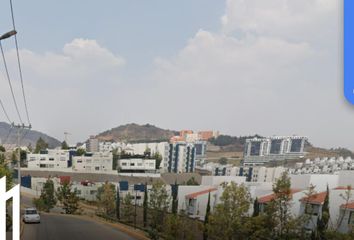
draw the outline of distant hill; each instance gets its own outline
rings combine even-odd
[[[21,141],[21,145],[24,146],[28,146],[30,143],[33,147],[35,146],[37,141],[40,137],[49,144],[49,148],[53,148],[57,147],[61,145],[61,142],[58,140],[43,133],[36,131],[32,130],[28,131],[29,130],[24,130],[24,136],[22,140]],[[17,132],[15,129],[11,129],[11,125],[8,124],[4,122],[0,122],[0,140],[1,138],[0,144],[16,144],[17,142]]]
[[[137,142],[157,142],[168,141],[170,138],[178,133],[177,131],[169,130],[162,129],[150,124],[140,125],[133,123],[129,124],[123,125],[112,129],[101,133],[96,136],[99,139],[103,141],[116,141]]]

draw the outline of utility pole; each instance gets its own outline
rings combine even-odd
[[[12,127],[17,129],[17,147],[18,161],[17,165],[18,171],[18,183],[21,188],[21,159],[20,142],[20,134],[21,130],[28,129],[29,131],[32,127],[30,123],[30,125],[20,124],[16,124],[12,123]]]

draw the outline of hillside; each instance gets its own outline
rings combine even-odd
[[[46,141],[49,145],[50,148],[54,148],[59,146],[61,145],[60,141],[43,133],[37,131],[31,130],[30,131],[26,130],[25,130],[24,134],[24,138],[22,139],[21,144],[23,146],[27,146],[30,144],[35,147],[37,141],[40,137]],[[11,129],[11,125],[8,124],[3,122],[0,122],[0,140],[1,138],[0,144],[16,144],[17,142],[17,133],[15,129]]]
[[[103,141],[109,141],[113,140],[115,141],[138,142],[152,142],[156,141],[157,142],[167,141],[175,135],[179,133],[175,131],[162,129],[150,124],[140,125],[133,123],[129,124],[123,125],[101,133],[96,136],[99,139]]]

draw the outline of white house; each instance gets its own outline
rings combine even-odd
[[[96,153],[86,154],[81,156],[77,156],[73,157],[73,171],[82,172],[114,172],[113,169],[113,157],[112,153],[108,152],[94,152]]]
[[[120,172],[125,173],[144,172],[155,172],[156,168],[156,160],[154,159],[130,158],[132,159],[121,159],[118,161],[119,171]]]
[[[62,150],[51,149],[43,151],[42,150],[39,154],[31,153],[27,154],[27,160],[28,168],[31,169],[67,169],[71,167],[70,164],[70,154],[69,150]]]

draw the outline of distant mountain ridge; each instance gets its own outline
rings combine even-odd
[[[96,136],[99,140],[104,141],[115,141],[138,142],[156,142],[169,141],[170,138],[178,134],[178,132],[173,130],[166,130],[155,126],[150,124],[141,125],[134,123],[123,125],[106,131],[101,133]]]
[[[49,147],[49,148],[53,148],[57,147],[61,145],[60,141],[52,137],[38,131],[32,130],[24,130],[23,135],[23,137],[21,141],[21,145],[24,146],[28,146],[30,143],[32,147],[35,147],[37,140],[41,137],[44,141],[48,143]],[[15,129],[11,129],[11,125],[7,123],[3,122],[0,122],[0,140],[1,138],[0,144],[17,144],[17,133]]]

